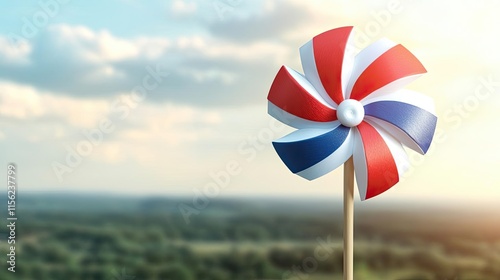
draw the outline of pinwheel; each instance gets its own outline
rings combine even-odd
[[[351,42],[353,27],[342,27],[319,34],[300,48],[300,56],[304,75],[284,65],[279,70],[271,86],[268,96],[268,111],[271,116],[297,130],[273,142],[274,148],[289,170],[302,177],[312,180],[324,175],[345,163],[344,172],[344,243],[344,275],[351,274],[346,279],[352,279],[352,205],[354,170],[361,200],[372,198],[386,191],[396,184],[409,166],[409,161],[403,145],[424,155],[429,148],[434,134],[437,120],[432,99],[402,87],[426,73],[426,69],[414,55],[404,47],[387,39],[381,39],[361,51],[355,56]]]

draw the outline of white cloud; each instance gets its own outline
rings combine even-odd
[[[195,13],[197,9],[197,5],[195,2],[183,0],[174,0],[171,6],[171,10],[177,15],[183,15],[183,16],[187,15],[191,15]]]
[[[25,86],[2,82],[0,85],[0,114],[5,117],[20,119],[34,118],[43,114],[45,110],[41,104],[40,95],[31,87]]]
[[[143,82],[143,78],[150,73],[146,68],[155,69],[160,63],[165,71],[172,73],[170,77],[152,90],[148,102],[181,102],[185,104],[208,105],[231,104],[255,104],[258,96],[250,92],[263,92],[267,90],[267,85],[250,83],[249,74],[255,79],[259,77],[271,79],[272,71],[296,51],[280,41],[260,41],[242,44],[234,41],[229,41],[206,34],[183,36],[176,38],[152,37],[120,38],[105,30],[96,31],[84,26],[71,26],[66,24],[50,25],[47,31],[32,41],[31,64],[19,69],[11,67],[0,68],[0,75],[6,80],[39,88],[58,94],[79,97],[108,98],[130,90]],[[251,90],[250,85],[258,87]],[[202,90],[211,94],[200,93]]]
[[[186,106],[178,106],[170,104],[158,105],[146,104],[142,104],[132,113],[141,117],[134,121],[134,127],[119,133],[122,140],[135,143],[161,143],[169,147],[175,147],[213,138],[214,135],[205,129],[208,126],[218,125],[222,120],[217,112],[209,110],[201,110]]]
[[[42,92],[32,87],[3,81],[0,84],[0,117],[16,119],[22,121],[32,121],[50,118],[56,118],[61,121],[77,127],[86,128],[91,127],[108,111],[108,104],[104,101],[100,100],[82,100],[69,97]]]
[[[124,39],[113,36],[108,30],[94,31],[84,26],[73,26],[62,24],[50,26],[49,31],[54,35],[50,38],[57,40],[54,45],[65,48],[70,48],[72,53],[81,58],[85,61],[97,63],[102,63],[120,61],[139,57],[143,56],[152,59],[157,58],[164,53],[170,44],[167,38],[141,37],[134,39]]]
[[[18,44],[12,44],[10,40],[5,37],[0,36],[0,63],[14,64],[23,65],[29,63],[29,56],[32,51],[32,45],[26,41],[21,42]]]
[[[114,118],[110,118],[112,100],[108,101],[97,99],[82,99],[40,91],[32,87],[6,82],[0,82],[0,120],[13,121],[27,128],[35,125],[36,129],[16,129],[17,126],[8,125],[8,130],[0,132],[0,140],[5,138],[22,139],[32,143],[50,142],[58,149],[65,149],[62,142],[74,147],[78,142],[86,139],[82,130],[96,130],[102,120],[111,119],[116,130],[108,134],[103,134],[103,140],[88,158],[108,164],[119,164],[128,159],[136,161],[147,166],[172,157],[182,158],[182,154],[191,147],[212,141],[216,141],[221,137],[213,128],[223,123],[220,114],[213,110],[202,110],[192,107],[169,104],[135,103],[134,107],[130,106],[130,115],[119,121]],[[129,104],[130,95],[123,94],[123,104]],[[44,157],[49,155],[40,155]]]

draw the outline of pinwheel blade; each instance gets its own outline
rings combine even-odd
[[[437,122],[437,117],[431,113],[419,107],[407,103],[396,101],[377,101],[364,106],[366,116],[375,117],[369,119],[381,126],[396,138],[408,147],[422,154],[426,153],[432,141]]]
[[[357,126],[357,131],[354,143],[354,151],[353,153],[356,179],[361,200],[365,200],[376,196],[386,191],[393,186],[399,181],[399,172],[404,170],[398,170],[395,159],[392,155],[390,147],[388,146],[383,137],[376,128],[367,122],[363,122]]]
[[[348,26],[327,31],[316,36],[310,41],[300,48],[301,61],[305,76],[323,97],[326,101],[334,101],[329,103],[335,106],[344,100],[344,94],[350,75],[354,60],[353,47],[350,49],[351,44],[349,39],[352,33],[353,26]]]
[[[383,40],[371,48],[369,47],[364,50],[356,57],[354,70],[351,80],[352,88],[349,93],[349,98],[360,101],[378,90],[383,90],[387,86],[396,85],[389,90],[397,90],[415,79],[420,75],[427,72],[419,60],[409,51],[401,45],[392,46],[391,41],[387,40]],[[385,50],[385,52],[379,53]]]
[[[352,139],[350,128],[339,125],[334,129],[301,129],[273,142],[273,146],[280,157],[285,164],[293,173],[310,180],[317,178],[331,171],[344,163],[352,154]]]
[[[273,117],[284,123],[293,127],[300,128],[313,122],[324,123],[331,123],[337,119],[335,110],[326,103],[304,76],[290,68],[283,66],[279,71],[273,82],[268,95],[268,99],[270,103],[269,112]]]

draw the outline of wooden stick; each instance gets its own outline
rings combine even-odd
[[[343,235],[344,243],[344,280],[353,280],[353,241],[354,225],[353,221],[354,217],[354,201],[353,203],[354,195],[354,169],[353,158],[351,157],[344,165],[344,231]]]

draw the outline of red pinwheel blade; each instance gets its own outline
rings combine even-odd
[[[399,180],[399,174],[397,166],[390,149],[379,132],[370,124],[366,122],[362,122],[357,128],[358,133],[355,141],[354,154],[354,161],[356,178],[361,199],[364,200],[374,197],[384,192],[396,184]]]
[[[294,116],[306,121],[319,122],[331,122],[336,120],[336,111],[330,107],[318,96],[313,87],[301,74],[283,65],[279,71],[274,80],[269,92],[268,97],[269,102],[275,106],[288,114],[279,114],[279,112],[274,112],[270,110],[270,114],[279,120],[289,125],[294,126],[295,122],[289,120],[286,116]]]
[[[367,66],[355,81],[350,94],[350,98],[360,101],[375,91],[398,80],[408,77],[421,74],[426,73],[426,70],[419,60],[409,51],[401,45],[396,45],[383,53]]]
[[[335,103],[338,104],[344,100],[342,86],[342,74],[344,58],[346,51],[346,46],[353,27],[344,27],[328,31],[314,37],[313,41],[314,51],[314,56],[318,73],[324,88]]]

